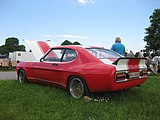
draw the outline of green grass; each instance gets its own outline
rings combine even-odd
[[[87,102],[83,99],[75,99],[69,96],[65,90],[61,89],[57,89],[54,87],[50,87],[41,85],[33,84],[21,84],[17,81],[12,80],[8,81],[0,81],[0,120],[153,120],[160,120],[160,76],[158,75],[149,77],[145,84],[140,87],[133,88],[129,90],[125,91],[121,91],[112,93],[106,93],[104,97],[100,97],[96,98],[92,101]]]

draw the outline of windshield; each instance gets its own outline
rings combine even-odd
[[[89,52],[99,59],[103,59],[114,58],[118,58],[122,57],[118,54],[110,50],[101,48],[86,48],[88,51]]]

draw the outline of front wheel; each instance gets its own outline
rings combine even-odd
[[[21,69],[18,73],[18,81],[21,83],[26,83],[28,81],[27,78],[27,77],[24,70]]]
[[[84,96],[85,95],[87,95],[88,91],[87,85],[86,84],[83,79],[82,79],[78,77],[72,77],[69,81],[68,86],[68,90],[70,95],[75,98],[80,98]]]

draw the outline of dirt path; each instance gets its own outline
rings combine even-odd
[[[11,71],[9,72],[0,72],[0,80],[16,80],[17,79],[17,75],[15,71]]]

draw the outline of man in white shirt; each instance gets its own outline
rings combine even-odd
[[[152,67],[151,68],[155,75],[156,73],[157,75],[158,68],[159,58],[156,53],[154,54],[153,52],[151,56],[152,56],[152,60],[151,64],[152,62]]]

